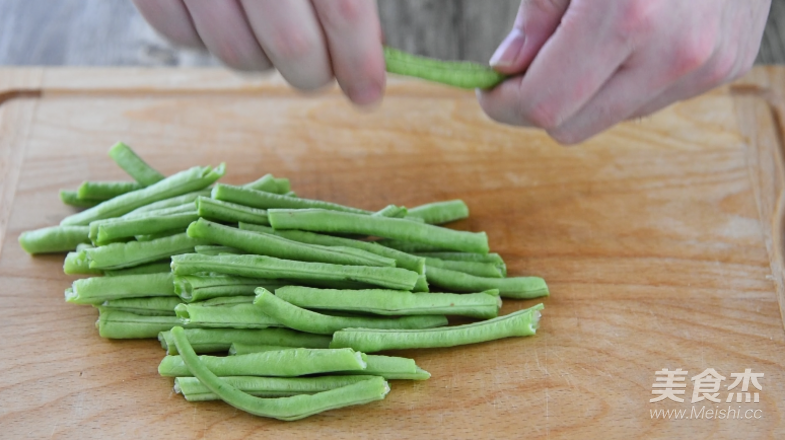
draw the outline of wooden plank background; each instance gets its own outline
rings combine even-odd
[[[152,31],[128,0],[0,0],[0,65],[92,65],[149,66],[202,66],[219,64],[205,53],[175,49]],[[379,0],[379,8],[387,43],[417,53],[448,59],[461,59],[486,62],[511,26],[520,0],[473,1],[469,0]],[[774,0],[760,51],[757,58],[757,64],[785,64],[785,0]]]

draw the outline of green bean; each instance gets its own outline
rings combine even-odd
[[[506,76],[487,66],[471,62],[455,61],[443,61],[414,55],[384,46],[384,54],[387,72],[415,77],[461,88],[472,89],[487,89],[492,88],[506,79]]]
[[[341,329],[354,327],[369,328],[426,328],[442,326],[448,324],[445,316],[433,315],[407,316],[399,318],[385,318],[354,316],[330,316],[300,308],[279,298],[263,288],[257,288],[254,303],[262,312],[289,328],[316,334],[330,334]]]
[[[243,222],[265,225],[269,225],[266,211],[261,209],[252,208],[234,203],[226,202],[205,197],[199,197],[196,202],[199,215],[205,219],[215,220],[232,223]]]
[[[233,343],[229,349],[228,354],[231,356],[265,352],[272,351],[278,351],[287,349],[295,347],[276,346],[278,345],[258,344]]]
[[[231,254],[246,254],[242,250],[235,248],[227,246],[215,245],[199,245],[195,247],[195,252],[199,254],[208,255]]]
[[[484,254],[488,254],[488,243],[486,234],[461,231],[399,219],[314,209],[291,210],[279,209],[268,210],[268,216],[272,225],[276,229],[299,229],[320,232],[330,232],[364,234],[382,237],[405,240],[457,250]]]
[[[287,239],[273,234],[250,232],[222,225],[203,219],[199,219],[188,227],[188,235],[194,238],[203,239],[216,244],[234,247],[250,253],[294,260],[329,263],[334,264],[368,266],[382,266],[395,267],[395,260],[383,257],[354,248],[338,247],[331,247],[307,244]]]
[[[365,355],[366,363],[366,369],[362,371],[365,374],[384,377],[389,380],[428,380],[431,376],[429,372],[417,366],[413,359],[398,357],[375,355]]]
[[[179,228],[181,229],[168,230],[151,234],[136,235],[135,237],[136,241],[141,242],[147,242],[162,238],[169,237],[186,232],[186,228]]]
[[[162,331],[166,331],[177,325],[182,325],[181,319],[174,316],[158,316],[140,315],[124,311],[107,309],[99,306],[99,318],[96,323],[100,336],[109,339],[141,339],[154,338]]]
[[[177,316],[183,319],[183,324],[204,328],[226,328],[249,329],[258,329],[283,326],[274,319],[268,316],[251,303],[217,306],[203,306],[197,303],[186,304],[182,303],[174,309]]]
[[[450,290],[460,292],[474,292],[482,290],[495,289],[499,290],[501,297],[507,298],[524,299],[536,298],[549,295],[549,291],[544,279],[537,277],[483,278],[448,269],[426,266],[426,276],[429,283]]]
[[[108,277],[96,277],[81,279],[74,281],[71,288],[66,291],[66,302],[80,304],[100,304],[105,301],[123,298],[132,298],[162,296],[175,296],[172,278],[172,274],[143,274],[141,275],[131,275]]]
[[[413,380],[426,380],[430,378],[430,373],[418,367],[412,359],[397,357],[374,355],[363,355],[363,358],[366,363],[366,368],[360,372],[356,371],[348,371],[344,373],[370,375],[383,377],[388,380],[396,379]],[[292,348],[270,345],[252,345],[240,343],[234,343],[229,350],[230,356],[271,351],[278,351]]]
[[[282,328],[273,328],[257,330],[223,329],[213,329],[191,328],[184,331],[197,352],[202,353],[226,352],[233,343],[258,344],[264,344],[293,347],[316,348],[328,348],[331,338],[327,336],[304,333]],[[169,355],[179,354],[169,331],[163,331],[158,336],[160,343]]]
[[[164,260],[128,268],[125,269],[111,270],[104,271],[104,275],[107,277],[123,276],[128,275],[154,274],[161,273],[171,273],[170,260]]]
[[[199,215],[195,212],[184,212],[186,213],[158,216],[147,216],[137,217],[108,222],[101,222],[97,228],[97,233],[94,241],[99,245],[111,242],[112,240],[140,235],[154,234],[168,232],[175,230],[185,230],[190,223],[199,219]]]
[[[545,308],[541,303],[530,308],[488,320],[467,324],[433,329],[415,330],[395,330],[361,329],[356,328],[337,331],[334,335],[330,347],[339,348],[349,347],[359,351],[368,352],[397,349],[431,348],[448,347],[477,343],[515,336],[529,336],[535,334],[538,326],[541,315],[539,311]]]
[[[417,282],[418,274],[408,270],[390,267],[352,266],[296,261],[256,255],[226,255],[210,256],[195,254],[186,254],[172,256],[172,270],[177,275],[192,275],[200,273],[213,271],[229,275],[254,278],[277,279],[292,279],[310,281],[335,281],[350,280],[398,290],[411,290]]]
[[[119,167],[126,171],[136,181],[145,186],[150,186],[164,179],[163,175],[151,167],[145,162],[128,146],[121,142],[117,142],[109,151],[109,155]]]
[[[78,244],[85,243],[89,243],[89,228],[86,226],[56,226],[23,232],[19,237],[19,244],[25,251],[31,254],[65,252],[75,250]]]
[[[371,214],[373,216],[377,216],[395,218],[404,218],[407,214],[407,208],[399,206],[393,205],[391,204],[380,210]]]
[[[185,233],[179,234],[146,242],[115,243],[87,250],[87,254],[91,261],[90,268],[105,269],[119,269],[156,261],[167,257],[193,251],[195,245],[206,244],[204,240],[191,238]]]
[[[95,220],[121,216],[150,203],[202,189],[210,185],[223,175],[226,167],[222,164],[216,168],[206,167],[195,167],[169,177],[145,188],[121,195],[81,212],[67,217],[61,221],[61,225],[86,225]]]
[[[123,194],[141,189],[143,186],[136,182],[94,181],[84,181],[77,190],[77,197],[80,199],[87,199],[108,200]]]
[[[496,278],[502,278],[503,276],[501,271],[497,265],[493,263],[487,263],[467,261],[444,260],[431,257],[426,257],[426,263],[428,267],[436,267],[455,271],[481,277]]]
[[[298,198],[297,194],[293,191],[289,191],[285,193],[282,195],[289,197]]]
[[[405,252],[414,254],[432,252],[438,252],[445,251],[444,247],[437,245],[426,244],[394,239],[382,239],[375,242],[376,243],[383,246]],[[483,254],[477,254],[482,256]]]
[[[243,187],[250,189],[283,195],[291,191],[289,179],[283,178],[276,178],[271,174],[266,174],[257,180],[244,185]]]
[[[259,191],[263,191],[268,192],[277,193],[278,186],[273,175],[268,173],[256,180],[243,185],[242,186],[246,188],[253,189]]]
[[[396,266],[422,274],[424,273],[424,259],[404,252],[382,246],[372,242],[357,240],[305,231],[295,230],[288,230],[276,231],[271,228],[266,228],[241,222],[238,227],[243,230],[272,233],[288,239],[305,243],[324,246],[336,246],[351,247],[369,252],[377,255],[395,260]]]
[[[437,202],[421,205],[408,210],[408,216],[420,218],[429,224],[443,224],[462,219],[468,218],[469,214],[469,209],[463,200],[457,199],[455,200]]]
[[[481,293],[465,294],[437,293],[415,293],[400,291],[375,289],[371,290],[349,290],[319,289],[297,286],[285,286],[275,290],[275,296],[296,306],[308,309],[369,313],[381,315],[459,315],[486,319],[496,317],[501,306],[498,290],[489,290]]]
[[[153,211],[170,208],[181,206],[187,204],[191,204],[195,207],[194,201],[200,196],[210,196],[211,190],[207,188],[207,190],[194,191],[181,195],[168,198],[142,206],[122,216],[126,218],[129,217]]]
[[[199,357],[201,362],[217,376],[258,376],[291,377],[339,371],[353,371],[358,372],[364,370],[366,365],[362,358],[362,354],[351,349],[321,349],[289,348],[284,350],[253,353],[228,357],[219,357],[203,355]],[[161,376],[170,377],[180,377],[192,375],[183,361],[181,348],[177,343],[180,355],[168,355],[159,363],[158,371]]]
[[[198,275],[182,276],[178,275],[174,277],[174,292],[184,301],[189,303],[198,301],[202,301],[214,298],[230,296],[249,295],[254,295],[254,288],[261,286],[274,289],[287,285],[286,283],[273,281],[269,279],[262,279],[220,275]]]
[[[343,376],[295,377],[290,378],[246,376],[227,376],[218,378],[222,381],[248,394],[259,397],[285,397],[303,394],[312,394],[337,388],[366,380],[372,377],[367,375],[347,375]],[[174,393],[182,394],[186,400],[191,402],[200,401],[219,400],[218,396],[212,392],[195,377],[178,377],[174,379]]]
[[[89,208],[98,205],[105,200],[86,199],[82,199],[78,197],[77,191],[64,190],[60,190],[59,194],[61,201],[65,204],[72,206],[85,208]]]
[[[176,316],[174,309],[182,301],[177,297],[145,297],[143,298],[124,298],[104,301],[101,306],[104,309],[118,310],[137,314],[138,315],[163,316]]]
[[[63,269],[65,274],[72,275],[76,274],[95,275],[103,274],[103,271],[99,269],[89,269],[89,262],[85,250],[79,250],[77,251],[68,253],[64,261]]]
[[[279,194],[286,195],[293,192],[291,188],[290,182],[288,178],[274,178],[277,186],[277,191],[272,191]]]
[[[231,305],[244,304],[252,304],[253,302],[254,296],[250,295],[241,295],[239,296],[233,296],[219,297],[213,298],[195,303],[193,305],[198,305],[204,307],[227,306]]]
[[[185,213],[189,213],[196,212],[196,206],[194,202],[188,202],[175,206],[151,210],[135,213],[130,213],[120,217],[96,221],[100,224],[102,222],[118,220],[126,220],[144,218],[150,218],[158,216],[164,216]],[[92,222],[91,225],[95,223],[97,222]]]
[[[178,326],[171,331],[175,342],[182,354],[183,360],[190,373],[220,398],[232,406],[258,416],[271,417],[283,420],[297,420],[327,410],[352,405],[361,404],[383,399],[389,391],[389,386],[383,378],[375,378],[331,390],[320,392],[313,395],[301,395],[271,399],[265,399],[252,396],[239,390],[227,383],[223,382],[204,365],[191,347],[183,329]]]
[[[482,255],[474,253],[450,252],[420,252],[415,254],[420,257],[428,257],[437,258],[442,260],[465,261],[475,262],[492,263],[502,266],[506,264],[498,253],[489,253],[485,255]]]
[[[361,214],[369,214],[372,212],[337,204],[316,200],[296,198],[235,186],[223,184],[217,184],[212,191],[212,198],[223,201],[235,203],[261,209],[282,208],[298,209],[309,208],[319,208],[327,210],[349,212]]]

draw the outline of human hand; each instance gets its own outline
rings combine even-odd
[[[314,90],[328,85],[335,79],[352,102],[359,105],[373,104],[381,99],[385,83],[385,64],[382,51],[381,31],[375,0],[133,0],[142,15],[160,33],[177,44],[193,47],[205,47],[228,66],[239,70],[260,71],[275,68],[293,86],[302,90]]]
[[[519,74],[491,90],[478,92],[479,103],[490,117],[503,123],[544,128],[557,141],[567,144],[580,142],[623,120],[647,115],[678,101],[698,95],[722,84],[738,78],[750,69],[758,51],[771,0],[522,0],[514,28],[491,59],[491,64],[502,73]]]

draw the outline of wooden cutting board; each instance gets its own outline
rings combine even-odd
[[[43,69],[0,69],[0,290],[0,438],[162,438],[175,439],[306,438],[782,438],[785,433],[785,339],[781,311],[783,295],[783,167],[780,122],[785,86],[785,69],[759,68],[742,82],[670,108],[654,116],[620,126],[580,146],[565,149],[537,131],[499,126],[484,117],[471,93],[413,81],[391,80],[384,103],[372,112],[353,109],[336,90],[314,96],[299,95],[277,79],[243,79],[221,70]],[[426,382],[392,381],[392,392],[383,402],[328,412],[293,424],[256,418],[217,402],[192,404],[171,392],[172,380],[156,375],[163,352],[156,341],[107,341],[96,335],[94,309],[66,304],[62,293],[73,279],[62,274],[62,255],[29,257],[16,244],[21,231],[55,224],[73,211],[58,201],[59,188],[75,188],[83,180],[127,179],[105,154],[116,140],[127,141],[155,167],[167,174],[198,164],[228,163],[228,183],[246,182],[268,172],[290,178],[298,194],[375,210],[391,203],[410,205],[461,197],[471,207],[471,217],[456,228],[489,232],[491,247],[507,260],[510,275],[542,275],[552,288],[537,336],[449,349],[404,351],[434,376]],[[685,401],[652,402],[656,370],[687,370]],[[724,403],[735,373],[763,373],[758,402]],[[692,401],[694,377],[710,368],[722,376],[719,404]],[[653,410],[686,410],[686,419],[655,419]],[[508,300],[502,309],[505,314],[539,302]],[[721,419],[707,411],[729,408],[735,411]]]

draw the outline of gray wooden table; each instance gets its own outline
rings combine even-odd
[[[202,66],[219,64],[207,54],[174,48],[152,31],[128,0],[0,0],[0,65],[120,65],[143,66]],[[379,8],[387,43],[415,53],[447,59],[461,59],[486,62],[498,44],[510,28],[520,0],[379,0]],[[774,0],[757,62],[763,64],[785,64],[785,0]]]

